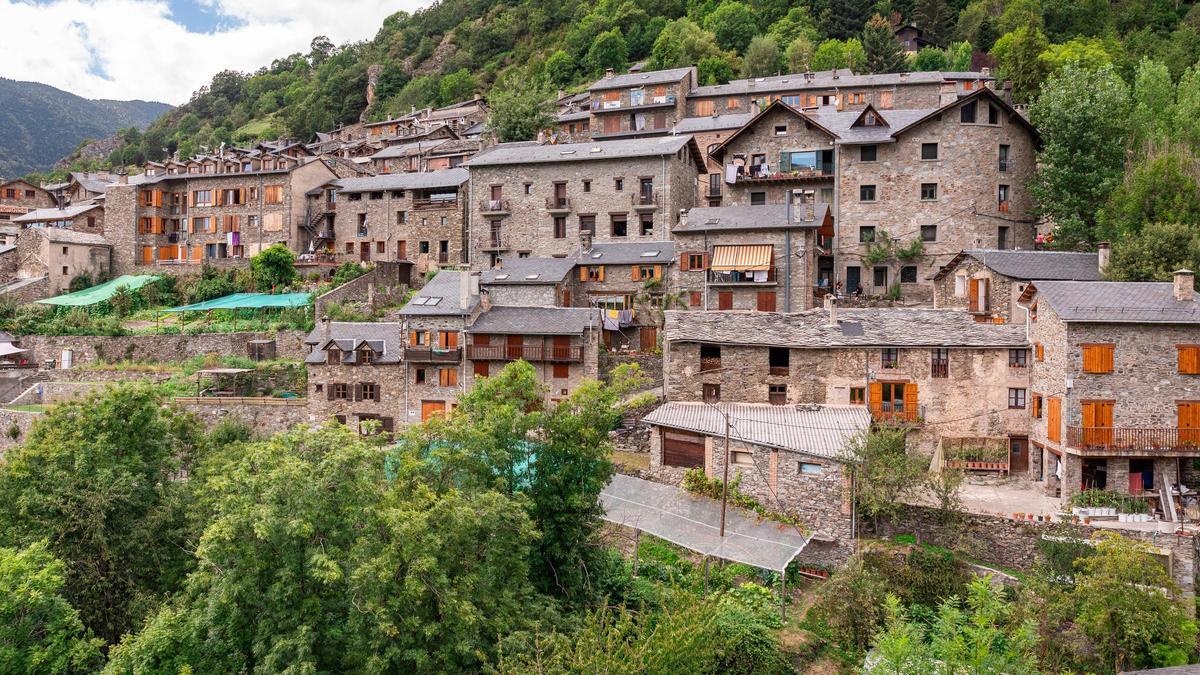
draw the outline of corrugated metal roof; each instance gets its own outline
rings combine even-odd
[[[735,403],[667,402],[645,417],[644,421],[649,424],[723,437],[726,429],[726,414],[729,418],[731,438],[747,443],[834,459],[842,458],[848,440],[868,429],[871,422],[867,406],[782,405]]]
[[[1200,323],[1200,304],[1195,299],[1183,301],[1174,298],[1174,283],[1168,282],[1045,281],[1037,281],[1026,291],[1036,293],[1036,301],[1040,306],[1044,301],[1063,321],[1101,323],[1161,323],[1194,324]]]

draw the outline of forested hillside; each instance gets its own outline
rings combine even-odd
[[[1031,101],[1044,79],[1072,61],[1092,67],[1110,63],[1128,83],[1143,56],[1160,61],[1175,81],[1200,57],[1200,11],[1190,3],[1161,0],[879,0],[809,0],[798,3],[781,0],[669,0],[584,2],[580,0],[445,0],[421,11],[387,16],[374,40],[341,46],[317,37],[309,53],[286,56],[252,74],[221,72],[188,103],[153,125],[144,136],[129,133],[129,144],[112,159],[125,164],[160,158],[164,147],[188,152],[207,146],[287,135],[306,140],[316,131],[356,121],[366,104],[367,66],[382,65],[377,102],[369,114],[376,119],[422,106],[450,103],[478,91],[487,94],[499,80],[512,77],[508,91],[537,87],[544,93],[585,83],[610,67],[621,69],[645,59],[651,68],[698,64],[703,82],[715,83],[742,76],[845,66],[860,71],[959,69],[993,65],[1001,77],[1012,80],[1017,101]],[[926,49],[913,60],[897,54],[882,21],[870,22],[875,15],[920,26],[930,40],[948,49]]]

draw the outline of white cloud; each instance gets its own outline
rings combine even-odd
[[[142,99],[181,104],[222,69],[252,71],[288,54],[306,51],[313,36],[326,34],[335,44],[373,38],[385,17],[399,10],[413,11],[431,0],[200,0],[221,14],[238,20],[238,26],[211,33],[192,33],[172,18],[165,0],[57,0],[37,5],[17,0],[0,0],[0,76],[45,83],[89,98]]]

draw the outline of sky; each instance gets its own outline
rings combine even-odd
[[[326,35],[336,44],[373,38],[385,17],[399,10],[412,11],[429,4],[429,0],[0,0],[0,77],[40,82],[89,98],[153,100],[176,105],[186,102],[194,91],[209,82],[214,74],[226,68],[252,72],[278,58],[307,50],[313,36]]]

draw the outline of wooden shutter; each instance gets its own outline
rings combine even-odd
[[[718,310],[733,310],[733,296],[732,291],[718,291]]]
[[[1087,373],[1095,373],[1100,374],[1113,372],[1114,350],[1114,344],[1095,344],[1093,345],[1082,345],[1083,365],[1083,371]]]
[[[381,424],[381,428],[383,432],[390,433],[394,431],[394,421],[392,417],[380,417],[379,420]]]
[[[689,255],[691,254],[685,253],[680,254],[680,271],[690,271],[689,260]]]
[[[662,265],[654,265],[654,276],[653,278],[657,280],[662,278]]]
[[[379,383],[372,383],[372,391],[373,393],[372,400],[378,403],[381,399],[381,392]]]
[[[869,399],[870,411],[877,412],[882,410],[882,388],[883,384],[880,382],[871,382],[869,389]]]
[[[1178,440],[1181,445],[1193,446],[1200,445],[1200,402],[1188,401],[1181,401],[1177,403],[1178,409],[1177,418]]]
[[[631,274],[632,280],[636,282],[640,280],[640,269],[638,265],[634,265],[630,267],[632,271]]]
[[[1035,360],[1039,362],[1044,361],[1045,356],[1044,345],[1041,343],[1037,343],[1034,345],[1035,349]]]
[[[979,279],[972,278],[968,280],[968,287],[969,309],[970,312],[977,312],[981,311],[978,304],[979,294]]]
[[[772,312],[776,311],[776,293],[773,291],[759,291],[757,294],[757,310],[763,312]]]
[[[605,267],[602,265],[598,267],[598,281],[603,283],[605,279]]]
[[[143,264],[148,265],[153,264],[154,260],[154,255],[152,247],[142,247],[142,260]]]
[[[1200,374],[1200,345],[1178,345],[1178,372],[1181,374],[1187,374],[1191,375]]]
[[[335,384],[333,383],[326,383],[326,388],[327,400],[333,400],[334,396]]]
[[[919,410],[918,403],[918,385],[914,382],[904,383],[904,406],[907,419],[911,420],[916,419]]]
[[[1056,397],[1052,397],[1047,400],[1047,436],[1048,440],[1057,443],[1061,442],[1061,400]]]
[[[353,391],[353,401],[359,401],[363,399],[362,383],[355,383]]]
[[[582,282],[586,282],[588,279],[588,268],[582,265],[579,269],[579,280]]]

